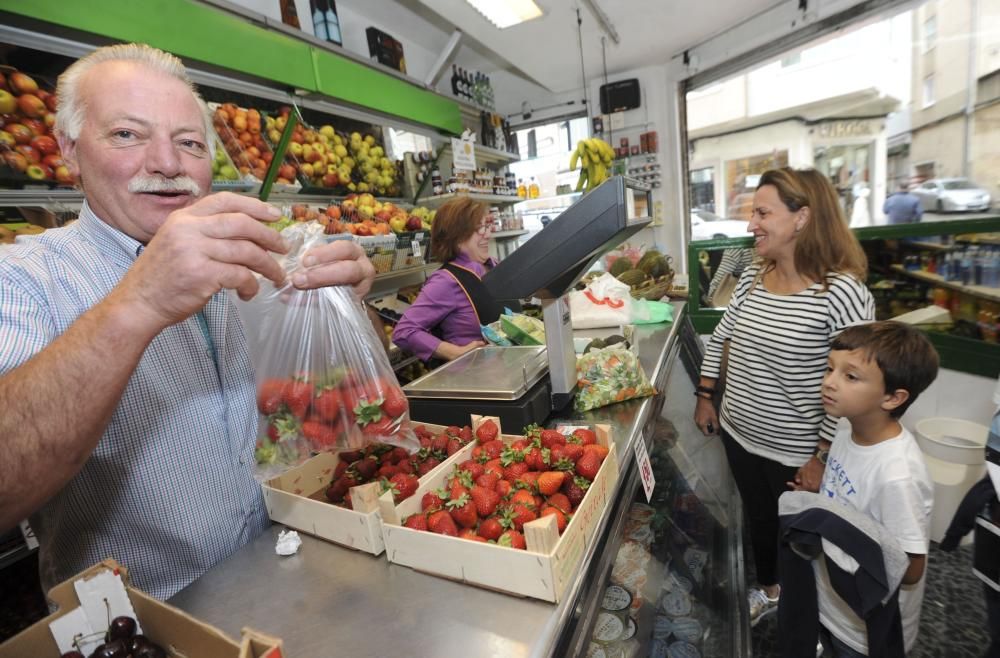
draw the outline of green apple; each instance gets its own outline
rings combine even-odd
[[[219,173],[220,177],[226,180],[238,180],[239,175],[237,171],[232,165],[226,164],[219,169]]]
[[[13,114],[17,106],[16,98],[8,91],[0,89],[0,114]]]

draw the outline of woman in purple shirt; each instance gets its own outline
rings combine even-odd
[[[432,359],[451,360],[483,345],[481,326],[497,320],[502,312],[504,304],[492,297],[481,282],[481,277],[497,263],[489,255],[489,241],[494,227],[486,205],[467,198],[459,198],[446,203],[436,212],[431,235],[432,254],[444,265],[427,279],[418,297],[402,316],[393,333],[393,343],[424,361]]]

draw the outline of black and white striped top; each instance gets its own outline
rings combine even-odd
[[[826,415],[822,407],[820,388],[826,367],[831,339],[848,326],[874,320],[874,300],[865,285],[847,274],[828,275],[829,289],[823,292],[820,282],[796,294],[779,295],[768,292],[761,281],[750,288],[761,267],[756,264],[744,270],[727,310],[714,332],[707,347],[701,373],[706,378],[718,378],[724,341],[730,339],[726,388],[720,415],[720,424],[749,452],[790,466],[800,466],[810,459],[819,438],[833,440],[837,420]]]

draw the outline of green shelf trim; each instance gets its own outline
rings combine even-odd
[[[925,333],[939,353],[942,367],[990,378],[995,380],[1000,372],[1000,344],[990,343],[979,340],[930,331]]]
[[[310,92],[317,92],[354,105],[422,124],[456,136],[462,132],[461,115],[457,103],[350,59],[282,33],[266,29],[237,16],[192,0],[89,0],[82,2],[63,0],[3,0],[0,9],[50,23],[126,42],[144,42],[188,59],[204,62],[233,71],[258,77]]]

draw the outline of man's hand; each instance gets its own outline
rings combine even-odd
[[[362,247],[353,241],[337,240],[327,244],[313,248],[304,254],[302,261],[304,269],[293,274],[292,283],[296,288],[307,289],[338,285],[351,285],[358,297],[363,297],[371,288],[376,273],[374,267],[366,256]]]
[[[825,467],[814,455],[797,472],[793,481],[785,483],[794,491],[808,491],[816,493],[819,491]]]
[[[252,298],[259,290],[255,272],[279,285],[284,281],[284,272],[269,252],[285,253],[288,249],[280,235],[261,222],[276,220],[281,214],[276,208],[253,198],[224,192],[210,195],[170,215],[113,293],[115,300],[132,306],[140,322],[155,333],[196,313],[220,289],[234,289],[244,301]]]

